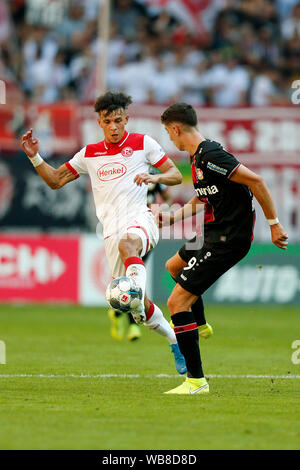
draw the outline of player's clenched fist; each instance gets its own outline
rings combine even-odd
[[[33,138],[32,134],[33,130],[34,129],[30,129],[28,132],[23,135],[22,140],[22,147],[24,151],[28,156],[29,158],[33,158],[38,152],[39,148],[39,142],[37,138]]]
[[[157,226],[160,228],[164,226],[168,226],[174,224],[174,215],[173,213],[165,212],[158,212],[155,216],[155,221]]]
[[[278,247],[285,250],[287,249],[288,241],[288,235],[284,230],[281,224],[277,222],[277,224],[270,226],[271,230],[272,242]]]

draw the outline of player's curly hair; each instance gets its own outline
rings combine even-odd
[[[198,121],[196,112],[194,108],[190,105],[186,103],[175,103],[166,109],[161,116],[161,122],[166,125],[170,124],[172,122],[178,122],[188,126],[193,127],[197,126]]]
[[[94,108],[95,112],[100,113],[102,110],[107,112],[104,114],[109,114],[114,111],[121,108],[126,109],[132,102],[131,97],[121,92],[111,92],[109,91],[104,94],[98,97],[95,103]]]

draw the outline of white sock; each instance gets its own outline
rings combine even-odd
[[[171,344],[176,344],[177,342],[175,334],[169,323],[165,318],[161,310],[157,305],[153,304],[154,306],[154,311],[150,319],[145,322],[144,323],[145,326],[161,335],[166,337],[170,345]]]
[[[146,283],[146,271],[145,266],[141,258],[136,257],[132,257],[127,259],[125,263],[126,271],[126,276],[129,277],[133,278],[136,283],[142,290],[143,296],[142,301],[142,305],[144,309],[144,302]]]

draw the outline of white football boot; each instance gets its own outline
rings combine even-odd
[[[139,305],[133,310],[130,311],[131,314],[134,319],[134,321],[138,324],[144,323],[146,320],[146,314],[144,306],[144,297],[143,295],[143,299],[139,301]]]

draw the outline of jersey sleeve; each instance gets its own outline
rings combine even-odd
[[[85,147],[75,154],[73,158],[66,163],[67,168],[78,178],[81,174],[85,174],[88,173],[85,156],[86,147]]]
[[[225,178],[230,179],[234,173],[241,164],[234,156],[220,147],[220,148],[206,154],[202,165],[202,169],[204,163],[204,173],[207,178],[219,179],[223,179]],[[197,167],[197,161],[196,164]]]
[[[167,159],[168,158],[165,153],[161,146],[153,139],[145,134],[144,139],[144,149],[146,154],[146,158],[150,164],[156,168],[159,168]]]

